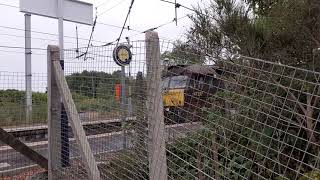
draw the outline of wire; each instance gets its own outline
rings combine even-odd
[[[25,49],[25,47],[11,46],[0,45],[0,48],[15,49]],[[37,48],[39,47],[35,48],[29,48],[27,49],[41,50],[47,51],[47,49],[41,48]]]
[[[159,0],[167,3],[174,4],[175,6],[175,16],[174,20],[176,23],[176,27],[178,24],[178,18],[176,17],[178,17],[177,13],[177,9],[181,7],[183,7],[183,8],[193,11],[194,12],[196,11],[179,3],[177,3],[177,0],[174,1],[176,2],[173,2],[165,0]]]
[[[175,22],[175,19],[174,19],[170,21],[168,21],[168,22],[157,26],[152,28],[150,28],[144,31],[138,33],[131,36],[128,37],[131,38],[141,34],[143,34],[149,31],[153,31],[163,27],[170,24]],[[186,15],[180,18],[178,18],[178,20],[188,17],[188,15]],[[169,40],[171,40],[170,38]]]
[[[160,25],[153,28],[151,28],[145,31],[142,32],[145,33],[148,31],[153,31],[167,25],[172,23],[176,21],[175,17],[173,20],[166,23]],[[183,17],[179,18],[179,20],[184,18],[188,16],[186,15]]]
[[[49,35],[52,36],[56,36],[57,38],[58,34],[43,32],[39,31],[35,31],[31,30],[30,32],[41,34]],[[13,30],[26,31],[26,30],[19,28],[4,26],[0,25],[0,28],[11,29]],[[65,35],[64,37],[72,39],[76,39],[76,37],[68,36]],[[106,42],[94,40],[94,42],[106,43]],[[82,38],[78,38],[78,39],[83,40],[90,40],[88,39]]]
[[[0,6],[5,6],[14,8],[18,8],[20,7],[12,5],[0,3]]]
[[[81,58],[79,57],[85,56],[84,59],[85,61],[86,59],[86,55],[87,55],[91,40],[94,32],[97,20],[97,17],[99,16],[96,15],[92,28],[91,34],[89,40],[86,50],[86,52],[85,52],[79,56],[75,57],[77,58]],[[77,49],[78,51],[78,46]]]
[[[97,15],[99,17],[100,17],[104,14],[116,7],[126,1],[127,0],[121,0],[119,3],[112,7],[108,9]],[[114,25],[107,24],[99,22],[96,23],[99,24],[109,26],[120,28],[122,28],[122,27]],[[79,28],[84,25],[79,25],[78,29]],[[99,5],[95,8],[97,9],[100,5]]]
[[[48,41],[56,42],[59,41],[55,39],[41,38],[35,37],[31,37],[31,39],[39,40]],[[24,40],[25,36],[14,35],[12,34],[0,33],[0,36],[7,36],[19,38],[23,38]],[[65,43],[71,44],[75,44],[76,43],[72,42],[65,41]],[[86,45],[87,44],[81,43],[82,45]]]
[[[127,0],[120,0],[120,2],[119,2],[115,5],[108,9],[97,15],[100,16],[101,16],[106,13],[118,6],[125,2]]]
[[[111,0],[107,0],[103,2],[96,6],[96,8],[100,8],[98,7],[103,6],[109,3],[110,1],[111,3]]]
[[[195,12],[195,10],[186,6],[182,5],[182,4],[169,1],[165,0],[159,0],[167,3],[174,4],[175,6],[175,8],[179,8],[182,7],[191,11]]]
[[[131,4],[128,11],[127,15],[122,28],[118,39],[117,40],[117,45],[116,45],[117,47],[120,40],[124,29],[127,22],[129,16],[131,12],[132,6],[133,8],[134,0],[132,0],[131,3]]]
[[[0,52],[14,53],[17,54],[25,54],[25,52],[15,51],[14,51],[0,50]],[[33,52],[30,54],[35,55],[45,55],[47,54],[33,53]]]
[[[99,22],[96,23],[102,25],[103,25],[116,28],[121,29],[123,28],[120,26],[110,24]],[[129,30],[137,32],[140,32],[141,34],[142,31],[134,29],[130,29],[132,28],[128,29]]]

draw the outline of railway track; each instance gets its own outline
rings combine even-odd
[[[11,147],[7,146],[0,146],[0,180],[2,176],[8,176],[16,174],[23,171],[37,167],[35,164],[22,155],[16,152]],[[94,155],[99,155],[108,153],[113,152],[117,152],[123,149],[123,144],[124,140],[123,135],[123,131],[116,131],[118,132],[102,133],[103,134],[89,135],[87,136],[90,146]],[[196,131],[203,128],[202,124],[198,122],[193,122],[191,123],[187,123],[168,125],[165,126],[165,134],[164,138],[168,141],[174,140],[177,138],[185,136],[187,133]],[[48,149],[48,140],[38,140],[40,141],[30,142],[26,143],[26,145],[32,148],[46,157]],[[72,148],[71,150],[70,159],[74,158],[77,154],[73,154],[74,148],[76,146],[74,138],[70,138],[69,141]],[[40,127],[31,127],[33,129],[19,129],[20,131],[33,130],[39,129]],[[131,140],[127,139],[128,149],[132,146]],[[133,133],[135,130],[131,130],[126,133]],[[12,129],[14,133],[18,129]],[[47,127],[41,127],[42,129]],[[108,123],[107,121],[103,123]],[[90,122],[94,124],[96,123]]]
[[[4,128],[4,130],[11,134],[15,137],[19,139],[24,142],[30,142],[43,141],[47,139],[48,130],[48,126],[46,125],[37,125],[35,126],[14,127],[8,128]],[[121,130],[122,119],[112,119],[110,120],[106,120],[86,121],[82,122],[82,124],[87,136],[106,133],[116,132]],[[73,133],[69,124],[69,137],[73,137]],[[130,117],[125,119],[127,120],[125,121],[131,121],[135,119],[135,117]],[[0,147],[5,144],[0,143]]]

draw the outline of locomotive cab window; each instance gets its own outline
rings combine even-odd
[[[162,88],[163,90],[172,89],[183,89],[187,87],[188,81],[188,77],[186,76],[175,76],[171,77],[168,77],[163,80],[162,84]]]

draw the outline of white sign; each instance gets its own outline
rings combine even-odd
[[[63,18],[64,20],[83,24],[92,25],[93,23],[93,5],[89,3],[76,0],[63,0],[63,6],[62,4],[63,10]],[[20,12],[38,15],[53,18],[59,18],[58,15],[58,0],[20,0]]]

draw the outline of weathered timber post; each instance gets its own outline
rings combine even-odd
[[[43,168],[48,169],[48,160],[43,156],[42,155],[26,145],[26,144],[22,142],[11,134],[7,132],[3,129],[0,126],[0,141],[1,141],[20,153],[26,157],[39,165]]]
[[[149,176],[150,180],[166,180],[167,178],[166,148],[165,145],[165,129],[163,109],[163,104],[161,88],[161,74],[160,51],[160,47],[158,33],[149,30],[146,34],[146,52],[147,74],[147,110],[149,138],[148,152],[149,160]]]
[[[48,173],[49,179],[54,179],[53,177],[54,171],[61,167],[60,159],[61,145],[61,126],[60,122],[61,112],[61,108],[60,95],[56,81],[54,73],[52,61],[60,61],[59,46],[53,46],[49,45],[47,49],[47,74],[48,80],[47,78],[48,85],[47,89],[48,97],[48,164]]]
[[[60,102],[61,98],[65,108],[76,141],[77,145],[79,145],[79,149],[81,157],[84,162],[85,167],[88,173],[88,179],[95,180],[100,180],[100,173],[97,166],[95,159],[90,147],[89,143],[82,125],[80,121],[79,115],[74,102],[60,63],[59,52],[59,47],[49,46],[48,49],[48,103],[49,141],[49,179],[53,177],[55,168],[59,168],[60,163],[56,161],[61,159],[61,157],[56,155],[60,154],[61,146],[61,131],[57,132],[62,129],[56,126],[61,126],[60,115],[61,106]]]

